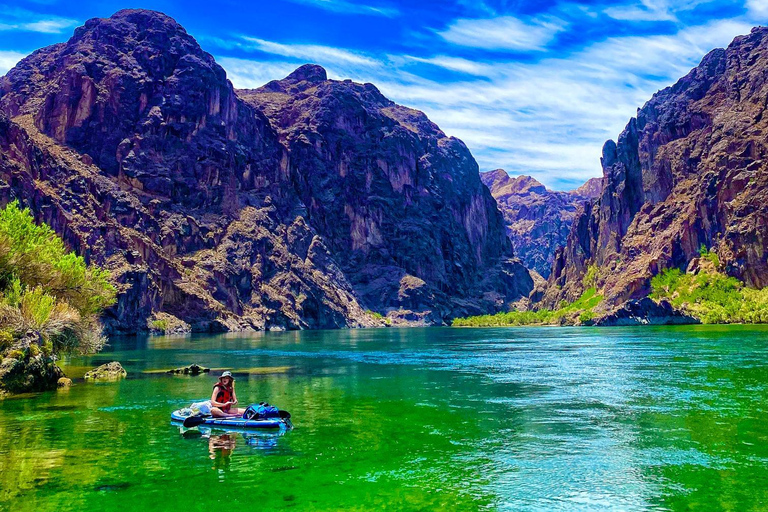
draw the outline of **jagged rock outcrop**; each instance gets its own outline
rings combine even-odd
[[[54,357],[44,347],[44,343],[39,333],[30,330],[25,336],[16,340],[4,339],[0,340],[0,400],[5,394],[35,391],[43,391],[55,389],[59,380],[64,377],[62,370],[56,365]]]
[[[85,373],[84,378],[86,380],[99,381],[112,381],[121,379],[127,377],[127,372],[120,363],[116,361],[112,361],[101,365]]]
[[[582,292],[585,270],[592,264],[598,269],[597,286],[603,290],[608,306],[617,305],[628,299],[642,297],[648,292],[650,278],[665,268],[684,267],[698,255],[701,245],[714,249],[719,256],[722,270],[753,287],[768,286],[768,168],[766,97],[768,92],[765,70],[768,65],[768,28],[756,28],[748,35],[737,37],[727,49],[714,50],[703,59],[700,65],[674,85],[657,93],[629,123],[616,142],[608,141],[603,148],[602,166],[606,182],[604,192],[575,220],[565,248],[556,258],[543,304],[552,305],[563,299],[574,299]]]
[[[656,302],[646,296],[645,298],[627,301],[618,308],[608,314],[602,316],[593,321],[591,325],[600,326],[623,326],[646,325],[676,325],[699,324],[699,320],[674,309],[672,305],[666,301]]]
[[[533,285],[520,263],[512,259],[512,249],[505,238],[503,221],[492,198],[479,179],[477,165],[463,142],[444,134],[420,112],[396,104],[384,97],[374,85],[330,80],[319,66],[305,65],[283,80],[273,81],[257,90],[237,91],[240,96],[267,115],[289,151],[292,176],[301,199],[308,209],[308,220],[328,242],[329,247],[365,304],[383,314],[398,309],[418,311],[430,309],[435,319],[489,309],[529,293]]]
[[[106,322],[111,331],[133,332],[146,329],[154,313],[166,313],[198,330],[324,328],[385,324],[364,309],[378,309],[393,302],[376,302],[361,290],[360,275],[351,270],[364,268],[368,252],[359,252],[346,241],[389,236],[388,232],[360,235],[371,226],[356,208],[356,201],[376,202],[378,190],[359,188],[359,177],[334,184],[320,164],[313,162],[314,182],[300,152],[284,146],[286,140],[261,111],[238,97],[220,66],[171,18],[153,11],[123,10],[106,19],[90,19],[69,41],[41,49],[21,61],[0,83],[0,205],[16,198],[57,231],[74,251],[112,270],[120,289],[117,305],[108,311]],[[526,293],[528,274],[518,265],[507,263],[512,252],[497,240],[497,221],[471,173],[475,162],[460,142],[435,136],[433,145],[441,162],[425,158],[428,147],[417,147],[408,156],[436,169],[419,173],[420,187],[395,206],[398,210],[377,209],[379,227],[394,221],[415,229],[401,231],[402,243],[389,244],[390,256],[415,262],[438,256],[438,263],[423,272],[377,273],[372,279],[404,295],[394,303],[437,312],[437,320],[467,302],[467,309],[497,307],[500,299]],[[450,215],[449,229],[466,226],[458,241],[416,237],[416,227],[429,226],[426,215]],[[294,111],[297,116],[322,118],[325,106],[310,102],[301,106],[322,111]],[[331,202],[335,217],[318,214],[318,204]],[[338,127],[339,138],[353,137],[353,124]],[[424,280],[425,286],[401,285],[407,275]],[[354,226],[345,240],[337,239],[337,226]],[[434,209],[406,209],[422,201],[433,201]],[[377,158],[397,160],[396,155],[382,151]],[[483,284],[471,286],[480,274],[489,276]],[[360,112],[337,112],[352,120]],[[454,181],[460,184],[452,189],[441,184]],[[327,169],[342,169],[331,159]]]
[[[546,279],[549,275],[556,250],[560,247],[564,246],[572,223],[579,209],[585,202],[598,196],[602,188],[602,178],[593,178],[577,189],[567,192],[552,191],[530,176],[511,177],[502,168],[492,171],[481,173],[481,179],[496,200],[505,220],[508,236],[512,242],[515,253],[528,268],[535,270]]]

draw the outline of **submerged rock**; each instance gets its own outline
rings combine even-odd
[[[114,361],[102,365],[86,373],[84,377],[87,380],[117,380],[126,377],[127,373],[126,371],[119,362]]]
[[[57,387],[60,388],[66,388],[71,387],[72,383],[72,380],[66,377],[62,377],[57,380]]]
[[[193,363],[191,365],[174,369],[168,370],[168,374],[176,374],[197,375],[210,372],[210,369]]]
[[[666,301],[656,302],[647,297],[639,300],[630,300],[614,311],[594,321],[593,325],[602,326],[659,325],[672,325],[699,324],[699,320],[674,309],[670,303]]]

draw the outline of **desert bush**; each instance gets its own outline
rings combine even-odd
[[[696,274],[689,274],[675,268],[665,270],[651,280],[651,298],[658,300],[663,299],[667,300],[674,306],[697,318],[703,323],[711,324],[722,323],[768,323],[768,289],[764,288],[759,290],[747,288],[741,281],[718,271],[719,261],[716,254],[703,248],[701,252],[701,257],[713,263],[712,268],[704,267]]]
[[[168,329],[168,324],[167,320],[163,319],[158,319],[150,322],[150,326],[153,330],[165,333]]]
[[[543,309],[532,311],[517,311],[503,312],[492,315],[481,315],[454,319],[451,325],[459,327],[521,326],[526,325],[559,325],[567,320],[577,318],[583,323],[595,317],[592,311],[604,298],[593,287],[584,291],[576,301],[570,303],[566,301],[561,302],[557,310]]]
[[[115,288],[110,284],[108,272],[94,265],[87,265],[83,258],[67,250],[63,242],[49,226],[36,224],[28,210],[20,208],[15,201],[0,211],[0,331],[15,340],[32,332],[38,335],[42,352],[54,354],[75,351],[90,352],[100,349],[104,343],[98,315],[115,301]],[[14,343],[3,338],[0,342],[9,347]]]

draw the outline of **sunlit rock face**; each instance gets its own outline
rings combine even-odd
[[[374,85],[327,79],[325,71],[318,66],[305,65],[283,80],[273,81],[259,89],[237,92],[245,101],[267,115],[289,152],[292,177],[301,201],[306,205],[309,221],[328,242],[330,248],[365,303],[383,312],[393,308],[418,309],[433,308],[433,314],[443,317],[497,307],[500,303],[527,295],[531,288],[530,277],[517,260],[513,260],[511,247],[505,236],[503,220],[490,195],[479,179],[477,164],[462,141],[447,136],[422,113],[396,104],[384,97]]]
[[[497,170],[481,173],[481,180],[489,189],[496,200],[503,215],[509,237],[515,253],[527,268],[534,270],[545,278],[549,277],[556,250],[565,245],[570,228],[579,208],[586,202],[598,196],[602,189],[602,178],[593,178],[577,189],[568,192],[552,191],[530,176],[511,177],[505,170]]]
[[[544,303],[552,304],[579,296],[584,286],[583,277],[590,264],[599,268],[597,283],[603,290],[609,304],[618,304],[628,299],[644,296],[648,292],[650,278],[664,268],[685,267],[698,253],[702,245],[717,252],[722,270],[755,287],[768,286],[768,171],[766,167],[768,118],[765,99],[768,94],[765,70],[768,65],[768,28],[756,28],[748,35],[736,38],[727,49],[714,50],[703,59],[700,65],[674,85],[655,94],[629,123],[616,142],[608,141],[603,148],[602,164],[605,181],[605,189],[575,220],[565,248],[555,258]]]
[[[371,324],[343,273],[328,253],[323,241],[303,217],[305,209],[294,193],[288,171],[287,154],[266,118],[236,96],[223,71],[173,19],[153,11],[125,10],[107,19],[90,20],[66,43],[44,48],[19,63],[3,80],[0,107],[11,120],[0,124],[3,153],[14,156],[0,165],[4,201],[15,198],[30,206],[38,219],[48,222],[81,254],[110,268],[122,288],[117,305],[107,313],[110,328],[129,332],[145,329],[152,313],[162,311],[182,319],[196,329],[301,328],[339,327]]]
[[[424,115],[389,103],[372,85],[344,84],[344,88],[361,92],[357,106],[339,89],[298,104],[283,115],[322,121],[331,128],[327,141],[306,131],[314,151],[300,149],[275,117],[272,109],[234,91],[222,68],[171,18],[153,11],[123,10],[106,19],[91,19],[66,42],[44,48],[21,61],[0,83],[0,203],[16,198],[31,208],[37,219],[49,223],[78,253],[111,269],[121,289],[117,305],[108,312],[107,325],[114,331],[133,332],[146,329],[148,320],[158,311],[172,315],[199,330],[324,328],[384,324],[365,309],[383,312],[408,307],[430,322],[441,322],[456,312],[490,310],[528,292],[530,277],[520,264],[512,260],[499,214],[479,181],[475,162],[461,142],[444,136]],[[288,81],[331,87],[321,67],[300,68]],[[419,125],[429,129],[429,135],[386,136],[388,129],[410,132]],[[376,135],[364,116],[378,109],[381,132]],[[358,152],[343,150],[345,141],[359,139],[364,148]],[[406,112],[413,125],[395,119]],[[332,105],[343,106],[329,115]]]

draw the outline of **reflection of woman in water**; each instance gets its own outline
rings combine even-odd
[[[240,417],[246,411],[233,406],[239,403],[236,396],[234,380],[230,371],[225,371],[219,378],[217,383],[214,385],[211,400],[211,415],[215,417],[220,417],[224,418],[233,417]]]
[[[229,434],[223,434],[221,435],[211,435],[209,438],[209,449],[210,459],[214,461],[214,469],[224,469],[228,467],[231,455],[236,446],[236,436]]]

